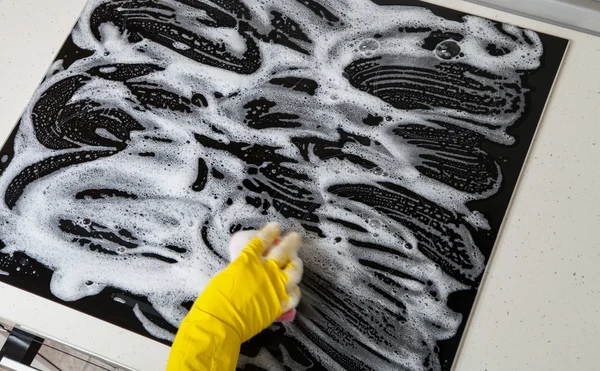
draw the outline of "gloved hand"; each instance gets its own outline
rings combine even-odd
[[[230,262],[232,262],[239,257],[241,253],[246,247],[252,239],[256,238],[259,231],[255,230],[246,230],[242,231],[239,231],[232,235],[229,242],[229,258]],[[281,316],[277,318],[275,322],[292,322],[295,318],[296,313],[296,309],[292,309],[287,311]],[[279,243],[282,240],[278,238],[274,243],[271,249]],[[270,249],[267,249],[263,254],[263,256],[268,255]]]
[[[181,325],[172,348],[167,370],[204,370],[208,371],[235,370],[241,344],[260,332],[271,324],[285,312],[296,307],[300,299],[300,290],[298,286],[303,272],[303,265],[297,254],[301,239],[299,234],[291,233],[284,237],[277,245],[273,247],[274,242],[279,239],[280,227],[278,223],[270,223],[258,232],[235,261],[211,280],[197,300]]]

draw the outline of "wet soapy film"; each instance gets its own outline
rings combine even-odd
[[[163,342],[172,342],[177,327],[208,280],[228,263],[228,240],[235,231],[258,228],[269,221],[279,220],[284,230],[301,232],[305,241],[300,255],[305,262],[303,297],[294,323],[275,324],[243,346],[238,368],[250,370],[450,370],[486,265],[567,45],[565,40],[414,1],[323,0],[271,1],[176,0],[90,1],[4,147],[0,159],[0,280]]]

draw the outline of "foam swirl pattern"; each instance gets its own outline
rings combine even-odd
[[[14,138],[14,155],[1,166],[0,236],[5,254],[21,252],[52,269],[51,292],[60,300],[75,301],[113,287],[145,298],[169,326],[155,324],[136,306],[135,313],[151,335],[168,341],[194,299],[212,275],[227,264],[227,242],[231,233],[280,219],[284,229],[301,231],[306,242],[301,253],[305,263],[304,294],[296,322],[272,327],[244,346],[239,366],[251,370],[441,370],[438,342],[454,337],[465,318],[447,305],[450,294],[478,286],[486,262],[472,235],[488,228],[485,218],[466,203],[494,196],[503,180],[500,167],[480,143],[509,146],[516,141],[507,131],[525,113],[527,90],[521,82],[522,74],[539,68],[543,49],[537,33],[467,15],[461,21],[447,20],[420,6],[382,7],[365,0],[116,0],[90,0],[70,38],[77,55],[57,59],[25,112]]]

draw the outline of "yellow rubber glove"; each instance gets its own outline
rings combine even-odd
[[[241,344],[265,329],[286,311],[296,307],[300,299],[300,290],[298,286],[303,272],[303,265],[297,254],[301,239],[299,234],[291,233],[284,237],[277,245],[273,247],[280,234],[280,227],[278,223],[270,223],[258,232],[235,261],[211,280],[194,304],[191,310],[182,323],[171,350],[167,371],[183,370],[206,371],[222,371],[235,370]]]

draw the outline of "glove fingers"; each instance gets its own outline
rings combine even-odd
[[[267,224],[260,230],[256,233],[256,237],[262,241],[262,249],[259,251],[255,251],[258,256],[262,256],[265,250],[272,246],[275,241],[279,237],[281,230],[280,224],[276,222],[272,222]]]
[[[299,249],[301,241],[301,237],[298,233],[292,232],[284,237],[278,245],[272,248],[270,252],[267,254],[266,259],[275,261],[280,268],[284,268],[290,261],[293,257],[297,256],[297,250]]]
[[[282,305],[284,313],[288,311],[297,307],[301,298],[301,292],[300,288],[296,285],[295,285],[288,290],[288,298],[287,302]]]
[[[300,283],[303,275],[303,262],[298,256],[294,256],[291,260],[285,267],[283,271],[286,275],[287,273],[286,290],[288,287],[292,287]]]

